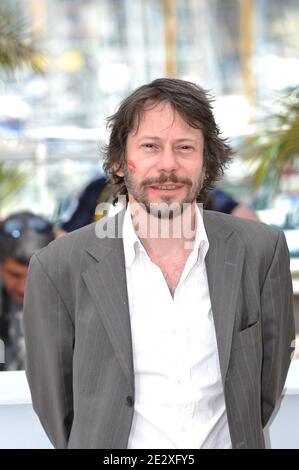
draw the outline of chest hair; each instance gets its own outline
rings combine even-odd
[[[175,258],[170,259],[166,261],[162,261],[158,259],[152,259],[153,262],[159,267],[162,272],[168,287],[173,298],[177,286],[179,282],[187,260],[189,254],[184,253],[179,255]]]

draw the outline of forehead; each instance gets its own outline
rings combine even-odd
[[[2,268],[3,272],[12,272],[22,274],[26,274],[28,270],[28,266],[24,264],[20,263],[13,258],[9,257],[10,258],[6,258],[2,263]]]
[[[149,133],[154,135],[167,134],[172,131],[190,135],[200,135],[202,130],[192,127],[178,111],[167,101],[156,103],[146,103],[143,110],[140,115],[138,122],[136,122],[134,127],[130,133],[132,137],[140,135],[144,133]]]

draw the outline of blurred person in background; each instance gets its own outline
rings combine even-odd
[[[237,201],[221,188],[217,187],[212,189],[207,196],[207,200],[205,205],[205,209],[210,210],[221,212],[232,215],[238,217],[259,221],[260,220],[257,214],[248,206],[244,204]]]
[[[294,330],[292,287],[288,250],[283,231],[258,222],[202,209],[201,202],[221,176],[233,153],[215,122],[209,97],[204,90],[195,84],[183,80],[162,78],[142,86],[128,96],[109,120],[111,132],[103,167],[119,195],[127,202],[125,209],[117,214],[61,237],[32,257],[24,303],[24,326],[27,356],[26,370],[34,408],[53,445],[58,448],[105,448],[182,449],[265,448],[263,428],[269,420],[283,389],[293,350]]]
[[[99,202],[105,202],[109,199],[109,194],[105,195],[104,191],[106,187],[106,177],[101,177],[95,180],[94,180],[88,184],[79,197],[77,206],[72,214],[68,218],[68,219],[61,224],[58,231],[58,234],[61,235],[65,232],[70,232],[89,224],[95,220],[95,208]],[[100,200],[101,194],[102,196],[101,201]]]
[[[3,340],[5,348],[5,362],[0,365],[0,370],[21,370],[25,368],[25,351],[22,321],[22,314],[24,294],[29,262],[32,255],[38,250],[45,246],[54,239],[54,233],[52,224],[45,219],[30,212],[19,212],[9,216],[0,223],[0,338]]]

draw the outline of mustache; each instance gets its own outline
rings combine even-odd
[[[192,186],[192,182],[189,178],[183,177],[179,177],[175,175],[171,175],[161,174],[159,178],[147,178],[142,182],[141,186],[144,187],[154,185],[160,185],[166,183],[186,184],[187,185]]]

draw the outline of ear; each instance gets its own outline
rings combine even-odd
[[[120,177],[124,177],[124,172],[120,169],[116,172],[115,173],[116,175]]]
[[[121,167],[122,166],[117,166],[115,163],[114,168],[114,172],[117,176],[122,177],[124,176],[124,173]]]

